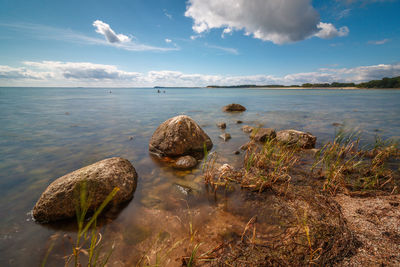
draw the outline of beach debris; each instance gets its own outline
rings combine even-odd
[[[226,106],[224,106],[222,110],[225,112],[241,112],[246,111],[246,108],[243,106],[239,104],[233,103],[231,104],[230,104]]]
[[[279,131],[276,136],[277,140],[280,142],[285,143],[291,145],[297,145],[302,148],[307,149],[314,148],[316,143],[316,137],[310,133],[294,130],[282,130],[284,131]]]
[[[251,136],[252,139],[259,142],[264,142],[268,140],[272,139],[276,137],[276,132],[274,129],[270,128],[257,128],[259,129],[255,129],[252,131],[253,133]]]
[[[57,179],[48,186],[39,199],[33,209],[33,216],[36,221],[41,222],[49,222],[74,217],[76,214],[76,209],[80,204],[79,196],[82,184],[86,184],[86,192],[90,201],[88,211],[93,211],[98,208],[110,193],[117,187],[119,190],[112,200],[111,204],[114,205],[128,201],[132,198],[137,184],[137,174],[135,169],[128,160],[119,157],[115,157],[100,161],[65,175]]]
[[[219,136],[219,137],[223,139],[225,142],[230,139],[231,139],[231,135],[228,133],[224,133]]]
[[[185,155],[187,156],[179,157],[174,164],[174,167],[178,169],[191,169],[195,167],[198,164],[197,160],[193,157],[189,155]]]
[[[167,156],[174,157],[186,155],[196,155],[203,154],[205,148],[210,151],[213,146],[213,144],[210,138],[193,119],[185,115],[180,115],[169,119],[160,125],[153,134],[149,143],[149,151],[160,156]]]
[[[224,122],[220,122],[222,123],[217,123],[217,126],[222,129],[226,129],[226,123]]]

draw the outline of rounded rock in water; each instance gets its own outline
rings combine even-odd
[[[149,143],[149,151],[158,155],[163,156],[176,157],[186,155],[196,155],[203,152],[205,147],[209,150],[214,146],[210,138],[193,119],[185,115],[181,115],[169,119],[160,125],[153,134]]]
[[[198,163],[196,159],[194,157],[187,155],[188,156],[184,156],[177,159],[174,165],[175,168],[182,169],[190,169],[194,168],[197,164]]]
[[[278,132],[276,137],[279,142],[285,143],[291,145],[297,145],[302,148],[307,149],[314,148],[316,143],[316,137],[309,133],[299,131],[295,130],[284,130]]]
[[[117,187],[119,190],[110,203],[114,205],[128,201],[132,198],[137,184],[137,174],[135,169],[128,160],[118,157],[114,157],[100,161],[72,172],[61,177],[52,182],[43,193],[33,209],[33,218],[39,222],[49,222],[74,217],[76,214],[76,209],[80,203],[79,195],[82,189],[86,188],[87,199],[89,200],[88,207],[89,212],[97,209],[111,192]]]
[[[223,107],[222,110],[225,112],[241,112],[246,111],[246,108],[243,106],[239,104],[233,103]]]

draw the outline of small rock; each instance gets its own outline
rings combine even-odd
[[[270,128],[260,128],[253,131],[253,135],[250,137],[256,141],[261,142],[265,142],[276,137],[276,133],[274,129]]]
[[[226,129],[226,123],[224,122],[220,123],[218,123],[217,126],[222,129]]]
[[[246,111],[246,108],[243,106],[239,104],[231,103],[233,104],[230,104],[226,106],[224,106],[222,110],[225,112],[241,112]]]
[[[301,147],[302,148],[308,149],[316,147],[315,146],[316,140],[317,138],[311,134],[309,133],[299,131],[295,130],[282,130],[284,131],[279,131],[277,134],[277,140],[280,142],[285,143],[291,145],[295,145],[295,144]]]
[[[225,133],[219,136],[219,137],[223,139],[225,141],[229,140],[230,138],[231,140],[231,135],[229,133]]]
[[[249,146],[249,144],[247,143],[245,144],[241,146],[240,145],[240,150],[247,150]]]
[[[240,147],[239,149],[245,151],[243,150],[247,150],[251,145],[251,143],[249,142],[245,144]]]
[[[239,149],[245,151],[249,149],[252,149],[258,146],[257,145],[255,142],[251,141],[241,146]]]
[[[240,124],[244,122],[240,120],[239,120],[235,122],[238,124]]]
[[[240,153],[240,151],[236,150],[238,151],[234,151],[235,156],[236,155],[239,155]]]
[[[177,159],[174,165],[175,168],[182,169],[189,169],[194,168],[197,164],[198,163],[196,159],[193,157],[189,155],[185,156],[184,156]]]
[[[243,127],[242,125],[242,131],[244,131],[246,133],[251,133],[254,129],[255,128],[248,125],[244,125]]]
[[[129,140],[133,140],[134,138],[135,137],[131,136],[130,135]]]

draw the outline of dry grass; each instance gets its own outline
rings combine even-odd
[[[298,192],[294,197],[295,200],[290,200],[286,197],[279,197],[280,212],[282,215],[279,228],[278,226],[274,232],[262,232],[262,225],[258,225],[256,217],[252,217],[244,227],[243,233],[240,239],[227,243],[221,252],[218,261],[215,266],[326,266],[334,265],[354,253],[359,244],[352,232],[348,229],[347,224],[340,211],[340,207],[336,203],[325,196]]]
[[[216,168],[218,156],[215,152],[208,155],[205,159],[203,167],[203,172],[205,184],[211,186],[214,191],[221,187],[226,189],[233,182],[251,190],[261,192],[275,185],[287,185],[291,182],[290,170],[296,163],[298,159],[297,153],[299,148],[279,143],[274,139],[267,141],[261,146],[252,141],[248,144],[244,159],[243,168],[239,170],[234,170],[228,167]]]
[[[284,184],[289,184],[291,180],[290,171],[297,161],[298,157],[296,153],[300,150],[297,147],[281,144],[272,138],[271,140],[266,141],[262,147],[254,146],[248,146],[245,156],[243,174],[240,182],[242,187],[248,188],[260,192],[277,184],[281,185]]]
[[[398,169],[389,166],[390,161],[396,160],[400,155],[398,147],[393,141],[376,138],[376,142],[372,148],[360,148],[359,144],[360,142],[357,134],[347,132],[342,129],[338,133],[333,142],[329,142],[317,152],[312,170],[313,171],[317,169],[319,174],[325,178],[323,190],[333,195],[340,191],[347,193],[360,190],[363,191],[388,191],[392,193],[398,192]],[[395,166],[397,162],[393,162]]]

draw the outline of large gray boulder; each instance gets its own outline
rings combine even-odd
[[[82,184],[86,182],[86,190],[89,201],[90,199],[89,211],[93,211],[98,208],[108,195],[112,192],[116,186],[119,190],[112,200],[113,206],[125,202],[132,198],[137,184],[137,174],[134,167],[128,160],[118,157],[114,157],[100,161],[72,172],[61,177],[52,182],[43,193],[33,209],[33,218],[39,222],[47,222],[74,217],[76,214],[76,208],[79,203],[79,198],[77,194],[80,192]]]
[[[169,119],[160,125],[153,134],[149,144],[149,148],[150,152],[163,156],[176,157],[186,155],[194,155],[204,151],[204,144],[209,151],[212,148],[213,144],[210,138],[193,119],[185,115],[181,115]]]
[[[291,145],[298,145],[299,147],[307,149],[314,148],[316,143],[316,137],[309,133],[299,131],[295,130],[284,130],[278,132],[276,137],[277,141]]]
[[[233,103],[231,104],[230,104],[226,106],[224,106],[222,110],[225,112],[239,112],[246,111],[246,108],[243,106],[239,104]]]

